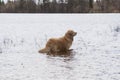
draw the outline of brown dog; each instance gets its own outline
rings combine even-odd
[[[68,30],[63,37],[59,38],[53,38],[49,39],[46,45],[46,47],[38,51],[41,53],[56,53],[63,52],[67,52],[71,46],[73,41],[73,37],[78,33],[76,32],[75,32],[72,30]]]

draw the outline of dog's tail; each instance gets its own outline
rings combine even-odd
[[[39,53],[48,53],[50,51],[49,48],[44,48],[40,50],[39,49]]]

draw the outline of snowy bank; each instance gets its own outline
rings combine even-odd
[[[79,80],[77,79],[84,80],[119,80],[120,78],[120,44],[120,14],[0,14],[0,79],[3,80]],[[74,49],[74,55],[69,57],[63,58],[65,57],[52,57],[45,55],[41,54],[37,54],[39,49],[44,47],[47,40],[52,37],[59,37],[63,35],[68,29],[72,29],[76,31],[78,33],[75,39],[71,48]]]

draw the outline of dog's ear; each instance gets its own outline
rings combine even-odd
[[[69,36],[74,36],[78,33],[73,31],[74,30],[68,30],[67,33]]]
[[[72,36],[73,34],[73,32],[72,31],[68,31],[68,35]]]

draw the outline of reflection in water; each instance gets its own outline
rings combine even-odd
[[[76,53],[72,50],[74,49],[71,49],[65,52],[61,52],[53,53],[55,52],[47,53],[47,55],[57,57],[55,56],[64,57],[68,57],[73,56],[73,53]]]
[[[50,55],[47,56],[47,61],[46,65],[47,69],[46,70],[46,74],[48,74],[49,78],[49,79],[56,80],[62,79],[65,80],[63,79],[67,80],[71,80],[72,77],[73,79],[74,71],[74,64],[73,64],[75,60],[74,58],[75,52],[74,51],[70,51],[68,55],[68,53],[64,55],[59,55],[61,56],[57,55],[55,57]]]

